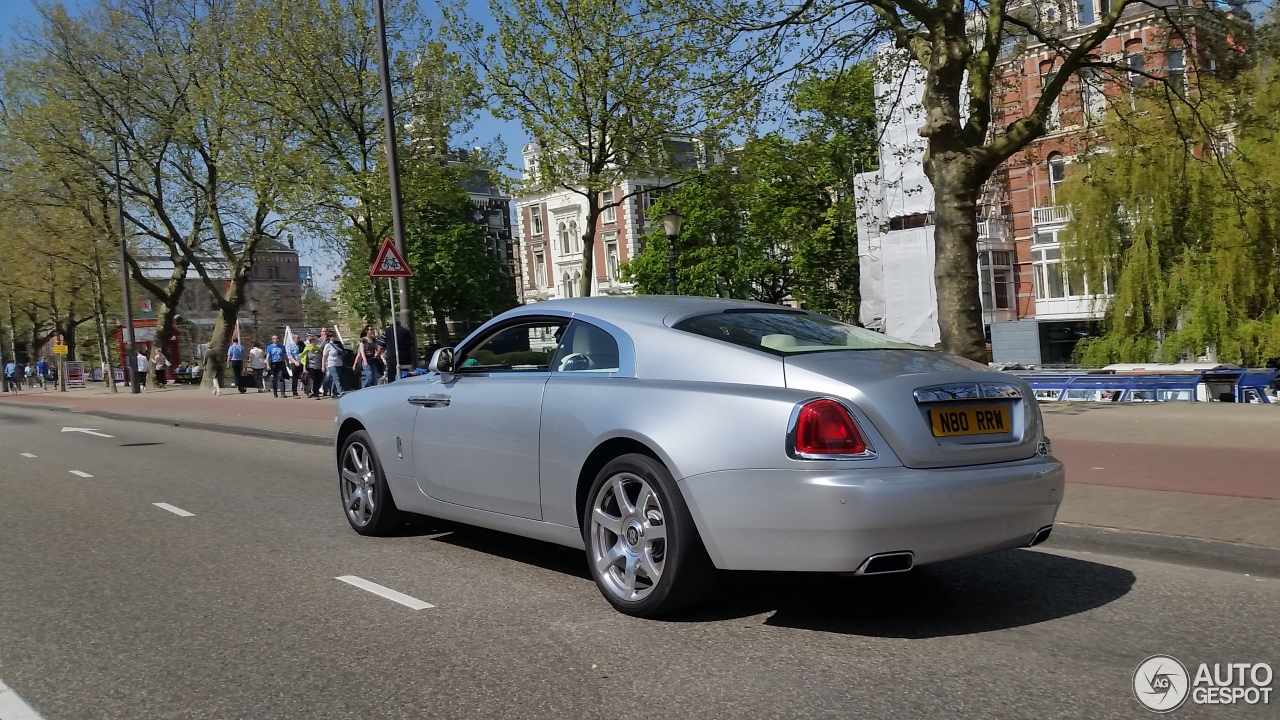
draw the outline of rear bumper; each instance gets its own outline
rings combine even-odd
[[[1041,528],[1052,524],[1063,495],[1065,475],[1062,463],[1047,457],[1018,462],[944,469],[873,468],[835,471],[779,470],[743,470],[712,472],[685,478],[679,484],[712,560],[719,569],[836,572],[854,572],[870,554],[900,551],[913,551],[916,565],[1027,545]]]

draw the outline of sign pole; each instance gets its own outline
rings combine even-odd
[[[392,362],[388,364],[388,372],[394,371],[394,375],[388,380],[389,382],[400,379],[398,343],[398,329],[396,326],[399,320],[396,310],[395,296],[396,290],[390,277],[388,277],[388,282],[391,307],[392,325],[393,355]]]

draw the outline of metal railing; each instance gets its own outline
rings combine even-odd
[[[1070,208],[1063,206],[1051,206],[1047,207],[1032,208],[1032,226],[1068,222],[1072,219],[1072,214]]]

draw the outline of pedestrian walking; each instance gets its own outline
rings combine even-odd
[[[365,325],[360,334],[359,348],[355,362],[355,367],[363,371],[363,380],[362,389],[376,385],[381,375],[381,361],[373,326]]]
[[[41,388],[47,391],[48,389],[47,384],[49,372],[49,364],[46,358],[42,356],[36,365],[39,381]]]
[[[249,353],[250,365],[253,375],[255,388],[256,386],[258,393],[265,392],[265,376],[268,365],[265,351],[255,343]]]
[[[34,388],[35,384],[35,369],[34,365],[29,364],[24,367],[24,380],[28,389]]]
[[[231,366],[236,387],[241,394],[246,392],[243,380],[243,367],[244,349],[237,338],[232,340],[227,352],[227,359]]]
[[[138,376],[139,384],[140,388],[145,386],[146,379],[150,370],[150,365],[147,357],[142,350],[138,350],[135,359],[135,365]]]
[[[402,368],[406,367],[412,368],[414,361],[414,351],[411,333],[397,321],[393,321],[385,329],[377,341],[377,345],[380,349],[385,362],[385,371],[389,382],[400,379],[400,372]]]
[[[270,381],[273,397],[288,397],[285,393],[285,378],[286,354],[284,346],[280,344],[278,335],[273,335],[270,343],[265,350],[266,359],[268,364]]]
[[[300,336],[295,342],[291,343],[286,340],[285,347],[288,365],[291,376],[291,385],[292,397],[299,398],[299,385],[306,373],[306,369],[302,359],[302,353],[307,344]]]
[[[156,384],[161,388],[167,387],[167,378],[169,363],[168,359],[161,349],[157,348],[154,352],[151,359],[154,370]]]
[[[15,395],[19,394],[16,382],[16,375],[17,367],[15,362],[11,359],[4,364],[4,388],[5,392],[9,392]]]
[[[315,334],[308,337],[308,343],[301,353],[301,358],[308,375],[311,385],[307,396],[314,399],[319,397],[323,382],[323,362],[322,349]]]
[[[332,397],[339,398],[344,394],[340,375],[344,362],[344,355],[345,349],[335,335],[326,328],[323,332],[327,340],[323,347],[323,365],[325,369],[325,382]]]

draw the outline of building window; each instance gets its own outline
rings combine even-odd
[[[578,231],[576,220],[570,220],[568,226],[569,246],[571,247],[573,252],[581,253],[582,251],[581,237]]]
[[[1078,22],[1080,26],[1085,26],[1092,25],[1095,21],[1093,0],[1078,0]]]
[[[1079,75],[1082,112],[1088,120],[1099,120],[1103,118],[1106,112],[1107,104],[1106,96],[1103,87],[1103,77],[1100,68],[1087,67],[1080,70]]]
[[[534,236],[539,236],[543,234],[542,209],[541,204],[535,205],[529,207],[530,215],[531,234]]]
[[[1033,280],[1035,288],[1036,300],[1058,299],[1066,297],[1065,280],[1060,257],[1060,249],[1056,247],[1032,249],[1033,263]]]
[[[1048,115],[1046,118],[1046,131],[1050,132],[1054,132],[1060,129],[1060,107],[1058,98],[1055,97],[1050,107]],[[1041,81],[1042,94],[1052,82],[1057,74],[1051,69],[1051,65],[1047,64],[1049,68],[1042,68]]]
[[[1142,73],[1145,71],[1145,61],[1142,53],[1139,51],[1128,54],[1126,58],[1126,66],[1130,72],[1129,82],[1131,87],[1141,87],[1145,85],[1146,79]]]
[[[1050,156],[1048,163],[1048,169],[1051,197],[1052,201],[1056,205],[1058,200],[1057,195],[1060,185],[1065,181],[1065,172],[1066,160],[1060,155],[1055,154]]]
[[[1008,251],[987,250],[979,253],[979,273],[981,302],[984,310],[1012,310],[1013,286],[1013,274],[1012,253]]]
[[[618,281],[619,255],[619,246],[617,240],[613,239],[606,242],[606,273],[609,281],[614,282]]]
[[[604,223],[609,224],[616,223],[616,207],[614,204],[614,194],[611,190],[601,194],[601,204],[603,208],[601,214]]]
[[[1168,76],[1168,82],[1171,88],[1180,96],[1184,94],[1185,90],[1185,76],[1186,72],[1185,61],[1185,56],[1183,50],[1171,50],[1166,53],[1166,64]]]
[[[563,288],[562,296],[566,298],[573,297],[571,279],[567,272],[562,276]]]
[[[540,252],[535,253],[534,274],[534,283],[536,287],[541,288],[548,286],[546,271],[546,266],[544,254]]]
[[[561,255],[567,259],[572,253],[572,248],[570,242],[570,235],[567,224],[561,221],[558,225],[558,231]]]

